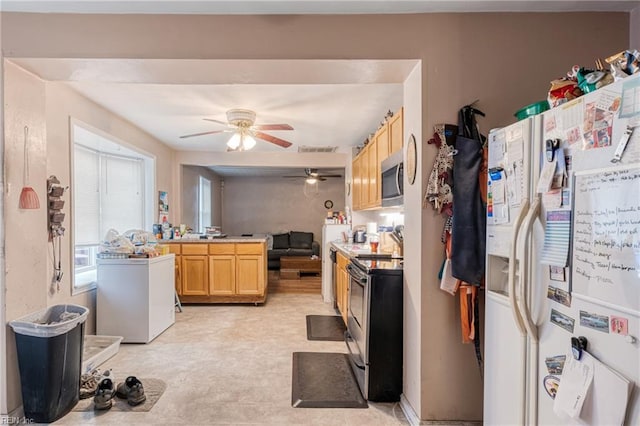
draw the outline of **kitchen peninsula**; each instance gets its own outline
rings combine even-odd
[[[193,239],[165,240],[160,243],[169,247],[169,252],[175,254],[175,286],[182,303],[265,303],[267,295],[267,239],[263,237],[227,237],[214,239]]]

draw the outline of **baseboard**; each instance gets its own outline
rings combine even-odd
[[[23,407],[24,406],[20,405],[6,415],[0,413],[0,425],[7,425],[23,423],[28,423],[24,416],[24,412]]]
[[[400,406],[402,410],[410,425],[415,426],[420,426],[420,419],[404,395],[405,394],[401,394],[400,399]]]
[[[439,426],[482,426],[482,421],[469,421],[447,420],[420,420],[419,416],[415,412],[413,408],[403,394],[400,396],[400,402],[399,404],[409,424],[413,426],[422,426],[426,425]]]

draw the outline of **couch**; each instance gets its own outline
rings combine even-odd
[[[267,252],[268,258],[268,269],[272,270],[276,270],[280,269],[280,258],[283,256],[301,256],[310,257],[313,255],[320,256],[320,244],[313,239],[313,232],[290,231],[286,233],[276,234],[271,235],[271,243],[268,248]]]

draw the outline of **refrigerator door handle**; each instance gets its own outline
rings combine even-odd
[[[520,231],[520,226],[529,208],[529,200],[526,198],[522,198],[521,209],[513,225],[513,229],[509,254],[508,281],[509,302],[516,325],[522,336],[526,336],[527,334],[523,319],[519,310],[515,291],[516,259],[518,238]],[[524,279],[521,275],[520,280]]]
[[[532,204],[522,224],[522,232],[518,241],[522,257],[519,266],[519,275],[521,280],[521,284],[519,288],[519,293],[518,308],[528,334],[534,342],[538,341],[537,331],[536,326],[533,322],[528,303],[526,291],[530,284],[526,274],[529,269],[529,246],[528,242],[532,227],[539,211],[541,199],[538,194]]]

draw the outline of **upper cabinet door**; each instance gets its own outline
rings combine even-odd
[[[403,108],[400,108],[388,122],[389,126],[390,140],[390,152],[388,153],[393,153],[397,151],[402,149],[403,145],[404,133],[404,127]]]

